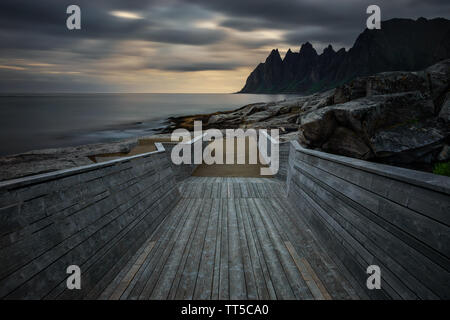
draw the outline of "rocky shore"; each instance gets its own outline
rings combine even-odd
[[[99,155],[109,158],[128,155],[143,139],[168,140],[172,131],[177,128],[184,128],[192,131],[195,120],[203,121],[203,129],[213,128],[220,129],[233,128],[280,129],[280,141],[297,140],[305,147],[345,156],[420,170],[431,171],[436,163],[448,162],[450,158],[450,58],[421,71],[413,72],[387,72],[365,77],[358,78],[344,85],[328,91],[276,102],[251,104],[232,111],[170,118],[169,124],[160,135],[129,139],[112,143],[94,144],[76,147],[40,150],[0,158],[0,181],[94,163]]]
[[[136,152],[141,153],[149,152],[154,150],[154,144],[149,142],[158,141],[166,141],[170,139],[170,135],[155,135],[146,137],[139,137],[108,143],[103,143],[83,145],[74,147],[45,149],[32,151],[14,155],[0,157],[0,181],[14,179],[31,175],[45,173],[63,169],[87,165],[105,160],[132,155]]]
[[[171,125],[166,128],[166,132],[182,127],[192,131],[194,120],[203,121],[203,128],[268,128],[280,128],[281,140],[297,139],[305,147],[341,155],[421,170],[431,171],[433,164],[450,160],[450,95],[449,91],[450,77],[450,58],[421,71],[411,72],[387,72],[365,77],[358,78],[344,85],[331,90],[290,100],[268,103],[259,103],[248,105],[233,111],[184,117],[170,118]]]

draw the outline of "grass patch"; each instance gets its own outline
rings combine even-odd
[[[436,174],[446,176],[450,176],[450,161],[448,162],[442,163],[438,163],[433,166],[433,173]]]

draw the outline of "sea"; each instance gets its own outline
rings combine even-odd
[[[168,117],[232,110],[251,103],[279,101],[296,98],[292,95],[238,94],[167,94],[155,93],[125,94],[121,93],[113,94],[0,94],[0,156],[15,154],[41,149],[74,146],[93,143],[108,142],[134,137],[155,134],[168,125]]]

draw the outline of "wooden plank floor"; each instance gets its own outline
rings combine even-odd
[[[100,296],[99,299],[358,299],[356,293],[337,267],[316,242],[313,235],[294,208],[290,207],[285,195],[285,185],[276,179],[266,178],[233,178],[191,177],[179,184],[182,198],[151,237],[140,249]]]

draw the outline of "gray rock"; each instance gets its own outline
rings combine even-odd
[[[425,118],[432,117],[434,109],[433,102],[428,98],[423,96],[419,91],[396,94],[375,96],[354,100],[344,104],[338,105],[332,108],[335,116],[339,123],[350,128],[356,132],[369,136],[373,135],[374,132],[380,128]]]
[[[253,114],[246,117],[244,121],[246,123],[253,123],[262,121],[267,119],[273,116],[274,113],[273,110],[268,110],[264,111],[261,111]]]
[[[358,99],[342,104],[326,107],[306,114],[301,116],[300,125],[299,129],[302,133],[302,143],[312,147],[319,147],[329,139],[336,126],[346,127],[363,137],[368,138],[374,134],[378,129],[396,124],[424,118],[428,117],[433,115],[433,106],[431,101],[423,97],[420,92],[410,92],[392,95],[381,95]]]
[[[332,107],[327,107],[308,113],[300,117],[300,126],[299,130],[301,134],[299,135],[300,143],[309,147],[318,147],[322,145],[330,136],[333,132],[336,126],[336,120],[333,111]]]
[[[294,132],[291,132],[286,134],[280,135],[280,139],[279,137],[280,142],[285,142],[294,140],[298,140],[298,131]]]
[[[443,146],[441,151],[439,153],[437,157],[437,161],[443,162],[441,161],[446,161],[450,160],[450,146],[447,144]]]
[[[384,72],[371,76],[357,78],[344,85],[337,87],[334,93],[334,104],[338,104],[343,103],[367,96],[399,93],[413,91],[419,91],[425,96],[430,95],[436,107],[442,104],[442,96],[449,89],[450,75],[450,59],[447,59],[433,65],[425,70],[416,72],[405,72],[401,71],[389,72]]]
[[[269,104],[261,103],[256,103],[258,104],[253,104],[243,108],[244,109],[240,110],[234,114],[238,114],[242,116],[248,116],[255,113],[266,110],[268,107],[273,106],[273,103],[267,103]]]
[[[445,96],[445,93],[449,90],[450,78],[450,59],[447,59],[440,62],[431,66],[425,70],[429,83],[429,88],[432,98],[436,105],[440,105],[439,101],[441,97]]]
[[[450,123],[450,93],[449,91],[446,95],[446,97],[439,113],[439,118],[443,120],[448,123]]]
[[[301,106],[301,111],[304,111],[303,112],[316,110],[333,104],[334,102],[334,90],[328,90],[328,91],[321,93],[317,93],[313,95],[307,96],[303,98],[303,102]]]
[[[388,159],[393,162],[430,161],[447,158],[449,150],[444,148],[444,144],[448,145],[450,114],[449,88],[450,78],[450,58],[419,72],[388,72],[354,80],[333,90],[276,102],[251,104],[230,112],[174,118],[173,127],[169,126],[166,132],[170,132],[178,126],[190,129],[193,120],[204,120],[204,127],[221,129],[242,127],[247,128],[280,128],[282,133],[287,131],[286,139],[296,138],[303,146],[363,159]],[[84,165],[93,163],[89,157],[100,154],[127,153],[137,144],[137,138],[114,143],[98,144],[69,148],[42,150],[0,158],[0,180],[5,180],[40,173]],[[439,114],[439,121],[435,120]],[[291,132],[298,128],[298,132]]]
[[[343,103],[366,96],[367,94],[367,78],[357,78],[352,81],[336,88],[334,94],[333,100],[334,104],[338,104]]]
[[[241,121],[241,115],[232,113],[233,114],[219,114],[211,116],[208,121],[207,125],[210,126],[218,125],[222,125],[226,123],[229,124],[233,124],[240,123]]]
[[[424,72],[403,72],[386,72],[374,75],[367,78],[367,89],[366,96],[400,93],[414,91],[419,91],[424,95],[428,93],[428,86],[427,79]]]
[[[441,150],[442,148],[445,137],[445,133],[433,125],[428,123],[422,124],[418,124],[404,125],[385,130],[381,130],[374,135],[371,139],[372,150],[373,150],[377,158],[384,158],[393,156],[398,157],[398,154],[403,154],[403,158],[400,162],[410,163],[419,161],[418,156],[422,157],[427,154]],[[433,159],[422,159],[422,161],[429,162]]]
[[[275,117],[272,117],[264,121],[257,122],[246,125],[247,128],[263,129],[276,128],[281,128],[291,130],[298,130],[297,120],[300,114],[290,113],[287,114],[283,114]]]
[[[322,150],[332,153],[337,154],[343,155],[360,159],[369,159],[373,157],[372,151],[371,150],[360,136],[351,130],[347,128],[343,127],[337,127],[326,143],[322,146]]]
[[[129,139],[112,143],[105,143],[85,145],[65,148],[58,148],[39,150],[16,155],[5,156],[0,158],[0,181],[12,179],[37,174],[86,165],[94,163],[89,157],[102,154],[128,153],[137,143],[137,138],[133,139]]]
[[[225,113],[214,114],[209,117],[207,124],[207,128],[218,128],[216,129],[227,128],[243,127],[250,128],[270,128],[286,126],[292,126],[293,128],[298,117],[298,113],[306,98],[301,97],[300,99],[295,99],[277,102],[252,104],[241,108],[231,112]]]

